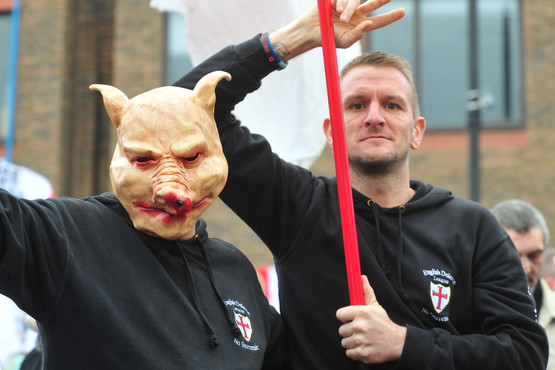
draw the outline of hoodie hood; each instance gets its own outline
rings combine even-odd
[[[405,208],[405,212],[411,212],[421,210],[444,203],[454,198],[452,192],[448,190],[430,185],[417,180],[410,180],[410,186],[416,193],[407,203],[401,206]],[[368,202],[370,199],[353,188],[354,206],[357,212],[361,211],[363,213],[368,211]],[[380,212],[389,213],[398,213],[398,207],[386,208],[381,207],[379,204],[375,203]]]

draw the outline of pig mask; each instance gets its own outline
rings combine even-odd
[[[232,79],[228,73],[217,71],[204,76],[198,83],[193,91],[181,88],[168,86],[154,89],[130,99],[114,86],[93,84],[89,89],[101,92],[106,110],[117,130],[117,143],[110,167],[111,183],[116,196],[128,213],[135,228],[147,234],[169,240],[187,239],[195,235],[195,224],[203,212],[217,197],[223,188],[227,179],[228,169],[213,116],[215,103],[215,87],[222,78]]]

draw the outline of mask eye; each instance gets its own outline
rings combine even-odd
[[[197,152],[195,155],[188,157],[183,157],[183,159],[185,162],[192,163],[198,160],[200,156],[200,153]]]
[[[141,157],[137,157],[131,162],[133,163],[137,166],[142,167],[147,166],[153,162],[154,162],[154,158],[152,157],[143,156]]]

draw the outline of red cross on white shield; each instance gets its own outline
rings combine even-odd
[[[242,334],[246,341],[250,341],[251,337],[252,331],[251,323],[249,317],[245,316],[239,314],[234,311],[235,321],[239,328]]]
[[[441,313],[449,302],[450,298],[450,287],[447,287],[440,284],[435,284],[432,282],[430,282],[430,292],[432,303],[434,308],[437,313]]]

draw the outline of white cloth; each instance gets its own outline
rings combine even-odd
[[[256,270],[264,293],[268,299],[270,305],[274,306],[279,313],[280,311],[279,301],[278,286],[278,279],[276,270],[274,265],[268,265],[264,266],[256,266]]]
[[[45,198],[54,196],[54,192],[50,181],[42,175],[25,167],[16,165],[0,157],[0,187],[19,197],[30,199]]]
[[[248,95],[244,102],[238,105],[234,113],[252,132],[261,134],[267,138],[275,152],[283,159],[309,168],[319,156],[325,144],[325,137],[322,131],[322,122],[329,114],[322,50],[318,48],[299,56],[282,71],[274,73],[264,79],[263,85],[257,92]],[[250,0],[230,0],[226,1],[210,0],[197,1],[185,0],[150,0],[150,6],[160,11],[172,11],[184,14],[186,27],[184,38],[194,66],[229,44],[236,44],[265,31],[271,31],[293,20],[318,3],[314,0],[284,0],[280,1],[260,0],[254,2]],[[347,49],[336,50],[339,69],[350,60],[362,52],[358,43]]]
[[[22,311],[8,298],[0,294],[0,368],[5,365],[11,356],[18,353],[27,353],[34,347],[37,336],[37,333],[29,329],[25,326],[24,321],[26,314]]]
[[[555,292],[552,291],[547,284],[544,279],[540,279],[540,288],[541,288],[543,297],[542,302],[542,306],[539,313],[539,317],[538,321],[542,327],[546,330],[549,344],[549,354],[547,370],[555,370]]]

